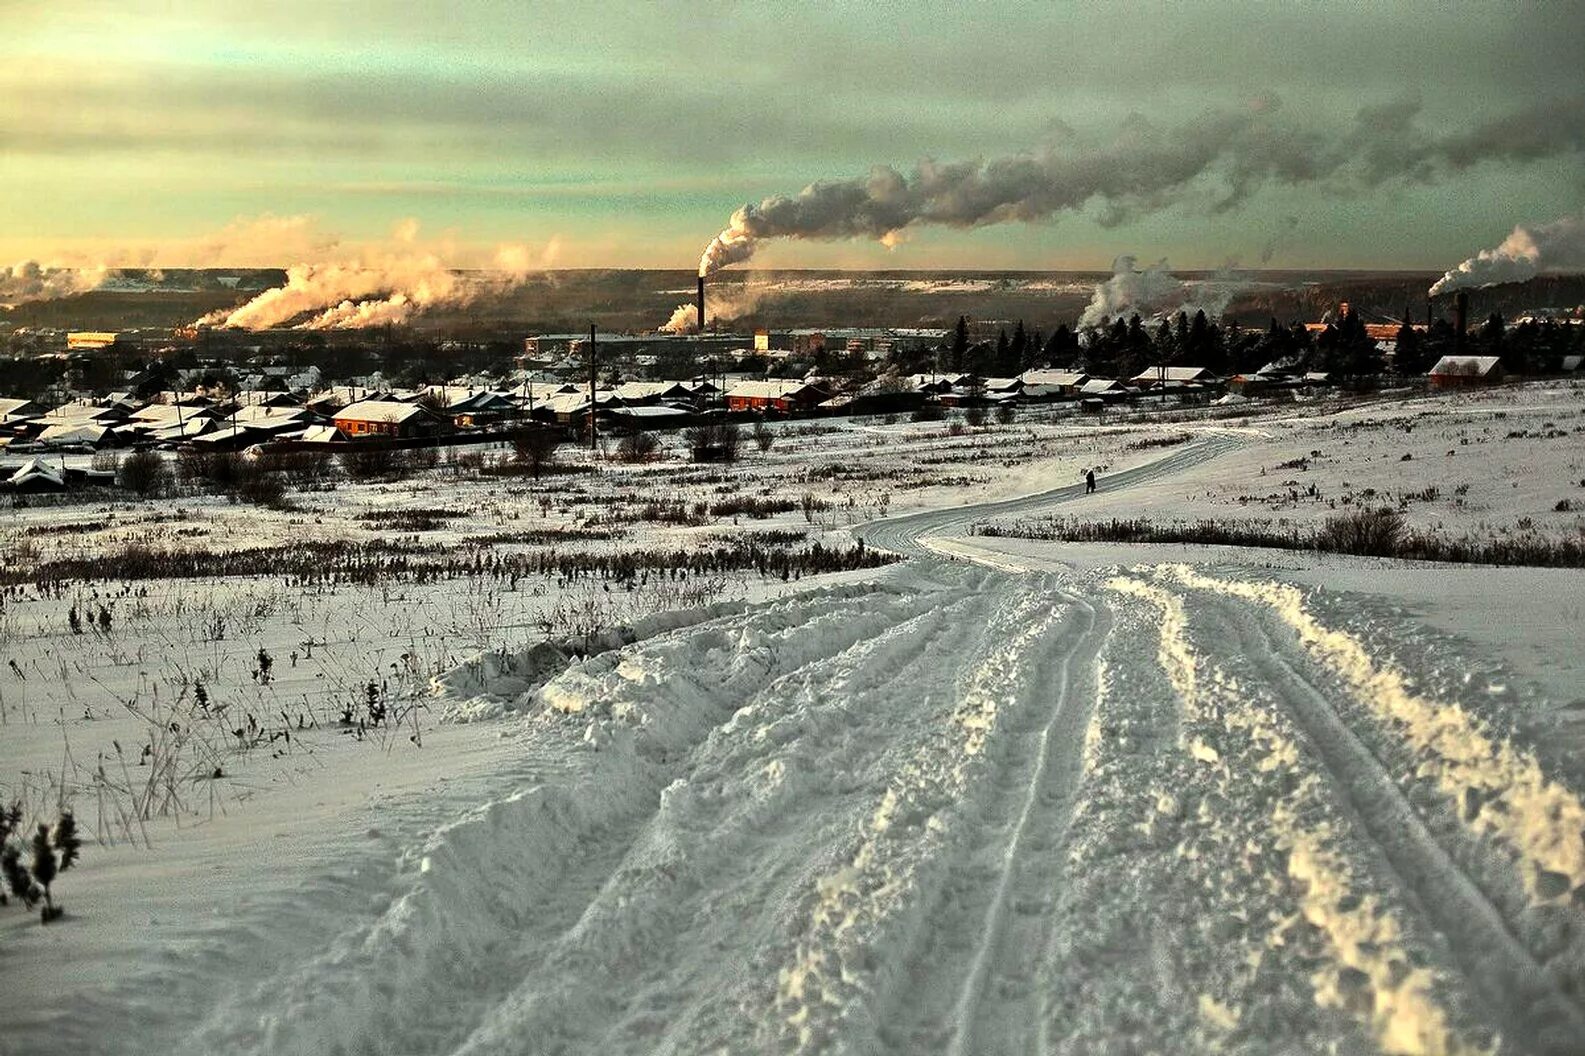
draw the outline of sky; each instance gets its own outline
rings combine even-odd
[[[688,267],[739,206],[820,182],[862,179],[878,164],[909,174],[923,158],[955,163],[1012,156],[1083,158],[1145,130],[1170,137],[1219,115],[1258,113],[1282,131],[1261,142],[1346,143],[1362,109],[1398,108],[1412,116],[1414,135],[1451,141],[1468,128],[1504,129],[1549,120],[1574,147],[1508,146],[1450,164],[1373,149],[1370,176],[1311,180],[1286,169],[1230,196],[1218,163],[1178,185],[1132,193],[1122,211],[1101,197],[1059,206],[1029,222],[911,225],[897,237],[774,238],[754,256],[760,267],[967,268],[1103,268],[1122,253],[1186,268],[1223,266],[1444,268],[1501,239],[1515,224],[1544,222],[1585,209],[1585,23],[1576,4],[1250,3],[710,3],[390,2],[178,0],[0,1],[6,44],[0,66],[0,259],[166,265],[285,265],[326,245],[376,243],[417,227],[462,265],[487,265],[505,245],[543,267]]]

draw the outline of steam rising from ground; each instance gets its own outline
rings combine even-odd
[[[1191,313],[1202,309],[1213,319],[1222,314],[1235,295],[1250,284],[1225,270],[1209,281],[1182,281],[1168,272],[1165,259],[1137,270],[1135,256],[1125,255],[1114,260],[1112,277],[1096,286],[1091,301],[1079,318],[1080,327],[1098,326],[1103,319],[1136,313],[1149,319],[1183,311]]]
[[[1276,102],[1267,99],[1243,110],[1210,114],[1181,126],[1163,129],[1136,115],[1104,140],[1082,140],[1074,134],[1062,145],[998,158],[953,162],[921,161],[907,173],[881,164],[857,179],[814,182],[794,196],[777,195],[740,207],[705,249],[698,269],[703,276],[751,258],[764,239],[874,239],[891,245],[911,225],[937,225],[965,228],[1015,221],[1034,222],[1094,204],[1107,225],[1183,203],[1210,190],[1215,211],[1234,207],[1263,185],[1314,186],[1341,193],[1368,189],[1390,181],[1425,183],[1491,160],[1529,161],[1585,149],[1585,98],[1536,105],[1470,129],[1438,134],[1418,127],[1419,102],[1412,100],[1361,109],[1347,128],[1322,131],[1280,121]]]
[[[9,267],[0,267],[0,306],[10,306],[31,301],[54,299],[95,289],[104,281],[108,272],[104,266],[76,267],[45,265],[31,259]]]
[[[1518,225],[1498,247],[1481,251],[1449,271],[1429,289],[1432,296],[1461,288],[1527,280],[1543,272],[1570,269],[1585,269],[1585,213],[1534,227]]]

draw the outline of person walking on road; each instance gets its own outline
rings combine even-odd
[[[1093,470],[1086,470],[1085,478],[1086,484],[1086,494],[1091,494],[1096,492],[1096,479]]]

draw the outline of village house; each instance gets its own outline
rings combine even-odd
[[[1492,356],[1468,356],[1448,355],[1440,358],[1427,374],[1431,387],[1439,389],[1483,386],[1502,383],[1504,376],[1500,359]]]
[[[439,415],[422,404],[376,399],[356,401],[335,413],[334,425],[340,432],[353,439],[373,437],[406,438],[436,434],[442,430],[445,423]]]
[[[803,381],[774,379],[766,381],[743,381],[735,383],[727,389],[725,396],[728,411],[775,411],[784,413],[812,408],[830,396],[823,389]]]

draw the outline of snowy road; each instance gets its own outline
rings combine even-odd
[[[34,1008],[14,1017],[5,1052],[348,1053],[388,1054],[625,1053],[1083,1054],[1113,1052],[1578,1053],[1585,1034],[1585,809],[1578,788],[1494,705],[1482,656],[1457,654],[1411,619],[1369,624],[1290,585],[1218,569],[1163,564],[1092,573],[1012,573],[924,556],[877,577],[723,611],[576,664],[536,690],[503,676],[493,690],[525,716],[499,723],[511,765],[383,807],[388,830],[367,847],[346,839],[285,899],[258,899],[68,1009]],[[904,517],[859,529],[869,543],[916,554],[975,520],[1043,508],[1081,494],[1081,486],[982,507]],[[1165,480],[1241,442],[1215,433],[1103,482],[1110,488]]]
[[[1084,497],[1086,484],[1080,482],[1006,500],[932,510],[877,521],[855,530],[866,543],[899,553],[917,556],[929,552],[925,540],[968,535],[973,524],[997,519],[1046,513],[1054,506]],[[1234,430],[1209,431],[1158,459],[1111,474],[1102,474],[1098,487],[1111,491],[1167,480],[1241,446],[1242,441]]]
[[[359,910],[223,991],[185,1002],[147,978],[96,998],[21,1051],[133,1051],[79,1030],[114,1010],[130,1039],[180,1052],[537,1053],[610,1052],[1084,1053],[1130,1049],[1470,1053],[1500,1037],[1505,1052],[1574,1053],[1585,1029],[1581,801],[1454,699],[1424,697],[1344,630],[1324,625],[1292,588],[1171,566],[1100,578],[1017,575],[923,560],[876,584],[818,590],[686,627],[578,665],[537,692],[545,711],[520,732],[525,769],[545,776],[455,813],[359,894]],[[328,880],[301,895],[328,911],[348,891]]]

